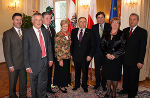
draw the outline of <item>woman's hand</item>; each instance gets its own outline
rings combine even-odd
[[[60,66],[63,67],[63,60],[60,60],[59,63]]]
[[[110,54],[108,54],[106,55],[107,59],[112,60],[116,59],[115,58],[115,56]]]

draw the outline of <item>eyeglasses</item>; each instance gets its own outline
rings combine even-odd
[[[111,23],[120,23],[118,21],[114,21]]]

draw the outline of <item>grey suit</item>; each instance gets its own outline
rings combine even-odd
[[[23,57],[24,57],[23,54],[23,42],[19,37],[19,36],[16,31],[14,27],[12,27],[12,28],[4,32],[3,37],[3,45],[4,55],[6,62],[7,66],[10,67],[14,66],[15,71],[13,72],[9,72],[8,70],[9,76],[9,96],[13,98],[14,97],[16,96],[16,85],[18,77],[19,77],[19,95],[20,97],[23,96],[25,97],[26,96],[27,80],[27,76],[26,71],[24,66]],[[22,30],[23,35],[24,34],[24,30]]]
[[[53,61],[53,57],[52,52],[50,40],[48,36],[47,37],[47,33],[48,33],[46,29],[42,28],[41,29],[44,39],[45,43],[46,53],[46,57],[42,58],[42,53],[40,45],[37,37],[33,28],[33,27],[25,31],[24,38],[24,63],[26,67],[27,68],[31,68],[33,72],[34,73],[30,74],[31,90],[32,98],[45,98],[46,96],[47,79],[48,66],[47,66],[48,61]]]

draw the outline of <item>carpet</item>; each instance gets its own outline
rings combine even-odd
[[[93,88],[93,86],[89,86],[88,89],[88,93],[84,93],[83,89],[81,87],[76,91],[72,91],[72,88],[71,87],[67,87],[67,89],[68,93],[65,94],[60,91],[56,86],[53,90],[57,92],[57,93],[53,95],[54,94],[48,94],[49,98],[103,98],[106,92],[103,92],[102,88],[97,89],[99,90],[95,90],[91,89]],[[142,86],[139,86],[139,91],[136,97],[137,98],[150,98],[150,88]],[[31,90],[29,87],[27,91],[27,96],[30,98],[31,98]],[[117,94],[117,98],[127,98],[127,95],[123,95],[121,96]],[[8,96],[4,96],[6,97],[2,97],[5,98],[9,98]],[[117,93],[118,92],[121,90],[117,89]],[[18,96],[18,93],[17,94]]]

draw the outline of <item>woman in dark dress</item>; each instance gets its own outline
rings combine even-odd
[[[102,49],[105,55],[105,59],[103,68],[103,72],[105,79],[106,77],[107,83],[107,92],[105,96],[105,98],[108,98],[110,95],[112,90],[112,98],[116,98],[116,90],[118,82],[121,78],[122,65],[124,50],[125,45],[125,41],[123,37],[123,33],[120,29],[119,31],[120,23],[120,22],[119,18],[115,17],[111,19],[111,25],[112,29],[107,31],[108,32],[105,32],[101,43]],[[111,91],[111,83],[113,88]]]
[[[69,23],[67,19],[66,20],[62,20],[61,23],[61,31],[56,34],[55,39],[55,55],[57,59],[57,61],[55,65],[54,80],[54,85],[57,85],[59,88],[63,93],[67,93],[67,89],[65,87],[69,86],[67,85],[71,83],[70,72],[70,56],[71,58],[70,51],[71,39],[71,35],[68,31],[68,27]]]

